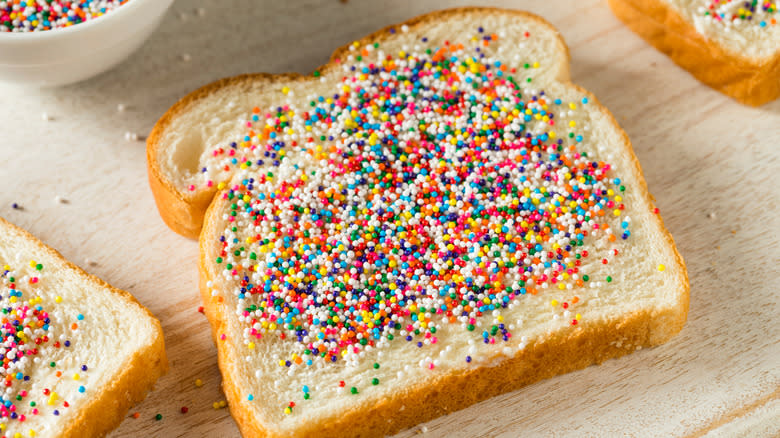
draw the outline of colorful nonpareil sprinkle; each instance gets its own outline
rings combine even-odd
[[[778,14],[778,9],[776,1],[758,0],[706,0],[706,7],[701,7],[701,12],[704,16],[711,17],[714,21],[722,23],[728,26],[745,22],[750,22],[757,26],[764,27],[777,24]]]
[[[64,380],[70,380],[79,394],[84,394],[87,390],[83,383],[89,368],[85,363],[80,366],[80,373],[64,376],[57,362],[51,359],[55,350],[71,348],[66,325],[53,321],[54,315],[50,312],[64,301],[59,295],[47,302],[36,292],[44,280],[44,265],[31,259],[26,270],[14,270],[10,265],[4,265],[0,274],[0,334],[1,338],[0,355],[3,359],[0,373],[5,389],[0,396],[0,432],[6,433],[13,423],[22,423],[31,416],[44,415],[57,415],[70,406],[67,400],[62,399],[54,387],[46,387],[39,391],[32,391],[32,385],[35,380],[49,374]],[[36,434],[32,428],[29,433]]]
[[[0,32],[34,32],[65,28],[97,18],[111,12],[129,0],[41,0],[9,0],[0,2]]]
[[[416,49],[384,54],[379,44],[353,44],[350,56],[337,62],[344,73],[330,94],[309,96],[305,108],[291,103],[297,90],[285,85],[279,86],[279,107],[251,109],[243,139],[209,150],[210,159],[201,170],[202,185],[191,184],[190,191],[215,187],[230,207],[223,218],[229,223],[217,243],[222,249],[213,262],[224,278],[236,282],[237,312],[246,325],[242,338],[248,355],[265,336],[283,339],[295,346],[291,355],[272,359],[287,370],[333,363],[358,364],[363,352],[397,342],[420,348],[439,343],[437,332],[448,325],[458,327],[481,343],[510,345],[513,325],[503,319],[506,309],[522,305],[524,296],[542,294],[550,288],[569,295],[551,305],[572,328],[585,322],[577,309],[576,289],[595,285],[581,269],[586,261],[606,265],[620,253],[617,245],[631,236],[630,218],[624,215],[626,187],[609,163],[591,156],[580,147],[592,133],[587,127],[587,96],[568,101],[533,87],[533,71],[542,67],[537,61],[505,63],[486,49],[500,37],[480,28],[468,42],[433,46],[422,36]],[[382,381],[376,376],[356,387],[341,380],[339,389],[356,397]],[[607,245],[597,252],[590,244],[595,235]],[[425,369],[434,370],[440,364],[438,359],[420,362]],[[281,408],[287,415],[296,412],[292,403]],[[312,397],[308,386],[303,386],[303,401]]]

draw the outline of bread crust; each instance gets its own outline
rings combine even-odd
[[[172,230],[181,235],[193,239],[197,239],[201,230],[206,210],[217,191],[216,188],[199,188],[190,192],[182,192],[165,176],[158,158],[160,150],[165,147],[162,138],[166,130],[177,116],[186,111],[189,107],[210,94],[227,87],[240,87],[251,83],[264,82],[269,86],[279,83],[303,82],[312,79],[312,75],[304,75],[297,73],[270,74],[264,73],[250,73],[217,80],[190,93],[179,100],[157,121],[147,139],[147,170],[149,182],[160,214],[163,220]],[[567,62],[560,66],[560,81],[569,81],[569,50],[556,29],[543,19],[533,14],[523,11],[478,7],[463,7],[443,10],[419,16],[402,23],[385,27],[359,40],[361,44],[378,40],[391,34],[390,29],[405,25],[411,27],[445,19],[453,14],[499,12],[526,18],[537,22],[549,28],[556,33],[561,50],[565,55]],[[343,57],[349,52],[349,44],[336,49],[331,55],[328,63],[314,70],[324,73],[339,67],[334,61]]]
[[[554,332],[544,339],[532,343],[511,358],[492,358],[501,360],[497,366],[476,366],[467,370],[459,370],[435,377],[425,383],[400,392],[375,404],[370,410],[353,409],[319,423],[306,422],[289,437],[374,437],[390,435],[495,396],[518,389],[541,380],[580,369],[631,353],[637,349],[662,344],[678,333],[686,322],[689,302],[689,282],[681,257],[675,248],[676,262],[681,264],[685,277],[684,291],[677,306],[659,310],[646,310],[599,323],[589,323],[565,332]],[[280,437],[263,426],[263,419],[256,416],[250,402],[243,396],[234,376],[237,372],[237,364],[242,358],[226,345],[230,336],[226,321],[227,306],[211,295],[208,284],[215,279],[210,277],[208,268],[211,240],[200,239],[199,271],[200,288],[205,314],[212,328],[212,333],[218,354],[218,365],[223,378],[222,385],[231,414],[244,438]],[[219,220],[209,211],[203,231],[204,236],[219,232]],[[209,209],[219,209],[220,205],[216,200]],[[619,347],[615,340],[620,340],[625,347]],[[666,232],[667,240],[673,245],[670,235]],[[226,340],[219,339],[224,333]]]
[[[35,244],[38,250],[63,262],[67,268],[72,270],[85,282],[94,284],[111,292],[130,306],[136,306],[143,310],[152,321],[155,327],[156,335],[147,346],[137,352],[125,363],[120,368],[120,372],[111,378],[111,384],[95,397],[72,419],[62,428],[58,437],[65,438],[102,437],[120,425],[130,407],[142,401],[153,387],[158,378],[167,372],[168,366],[162,330],[159,320],[146,308],[138,302],[132,294],[114,287],[97,277],[86,272],[63,257],[59,252],[45,244],[28,232],[0,217],[0,228],[10,228]]]
[[[497,366],[476,366],[472,369],[452,371],[425,383],[399,392],[392,397],[376,403],[370,410],[354,409],[320,422],[302,424],[292,436],[311,436],[368,437],[389,435],[489,398],[556,375],[573,371],[630,353],[635,349],[664,343],[679,332],[686,321],[689,303],[689,281],[683,260],[660,216],[654,215],[666,241],[673,249],[676,263],[683,275],[679,300],[675,306],[663,309],[650,309],[601,322],[584,324],[563,332],[550,333],[547,338],[532,343],[511,358],[499,358]],[[212,333],[218,352],[218,363],[223,379],[222,385],[232,414],[244,438],[278,436],[255,415],[252,404],[243,396],[235,375],[241,358],[227,346],[232,335],[227,329],[226,316],[231,310],[217,297],[212,296],[208,283],[217,279],[211,277],[209,266],[214,237],[221,233],[221,201],[218,196],[207,209],[200,238],[199,271],[200,288],[205,314],[212,328]],[[653,200],[628,137],[611,114],[592,94],[570,82],[568,71],[569,51],[563,40],[550,24],[535,15],[519,11],[502,11],[537,21],[553,30],[565,55],[565,65],[560,66],[559,81],[586,94],[595,106],[606,115],[631,155],[634,169],[638,177],[643,204],[653,206]],[[496,10],[484,8],[463,8],[434,12],[391,27],[405,24],[410,27],[445,18],[453,14]],[[268,75],[244,75],[208,85],[184,99],[191,99],[200,92],[208,92],[233,81],[268,79]],[[389,27],[360,40],[372,42],[389,33]],[[296,75],[284,75],[283,79],[301,80],[306,78]],[[341,56],[346,46],[332,54],[331,61]],[[623,340],[622,347],[617,347],[616,340]],[[219,339],[224,333],[226,340]]]
[[[731,51],[716,42],[709,40],[695,29],[693,25],[662,0],[608,0],[610,6],[616,16],[643,39],[667,55],[678,65],[688,71],[700,81],[746,105],[758,106],[776,99],[780,96],[780,48],[772,57],[761,59],[753,59]]]

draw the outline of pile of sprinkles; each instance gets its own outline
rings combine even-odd
[[[777,1],[763,0],[706,0],[706,7],[700,8],[701,14],[727,26],[738,25],[746,22],[755,24],[763,28],[768,26],[777,24],[778,12]]]
[[[580,268],[591,256],[587,243],[596,234],[610,243],[596,262],[606,264],[620,253],[617,244],[630,237],[630,219],[623,217],[625,188],[609,163],[595,159],[579,147],[589,133],[581,121],[588,97],[569,102],[532,88],[531,71],[541,66],[534,61],[510,68],[487,50],[499,37],[480,28],[467,45],[445,42],[443,46],[385,55],[379,45],[352,45],[352,54],[339,63],[345,72],[332,95],[312,96],[302,109],[291,103],[264,110],[255,107],[246,123],[246,135],[238,141],[211,149],[211,161],[202,170],[202,186],[190,185],[190,191],[216,186],[230,207],[224,217],[229,225],[218,239],[221,251],[213,261],[225,279],[234,283],[240,319],[246,324],[242,341],[250,353],[265,336],[283,339],[295,346],[289,356],[272,359],[291,373],[298,369],[335,363],[357,364],[364,352],[400,341],[421,348],[438,343],[437,332],[447,324],[459,326],[483,344],[505,344],[512,338],[511,323],[504,321],[504,310],[522,304],[523,297],[554,289],[569,292],[567,301],[550,300],[572,327],[581,323],[576,289],[596,285]],[[362,389],[341,380],[338,387],[359,395]],[[302,387],[302,403],[314,396],[307,385]],[[233,172],[240,175],[229,184],[217,181]],[[294,412],[296,403],[292,401],[281,408],[287,415]],[[438,359],[422,362],[424,368],[435,369]],[[288,96],[292,91],[286,86],[279,91]]]
[[[0,1],[0,32],[34,32],[65,28],[85,22],[102,16],[114,10],[130,0],[12,0]]]
[[[67,328],[58,329],[58,324],[53,321],[54,316],[47,306],[60,304],[64,299],[57,295],[52,302],[44,303],[43,298],[35,292],[42,282],[44,266],[33,260],[29,262],[31,274],[23,274],[14,270],[8,265],[4,265],[0,274],[0,326],[2,366],[0,373],[4,389],[0,395],[0,431],[2,438],[36,436],[36,430],[32,429],[8,435],[10,429],[25,430],[24,422],[33,416],[44,415],[58,416],[71,405],[58,394],[55,387],[46,387],[33,393],[31,384],[45,374],[52,374],[59,380],[73,380],[79,394],[87,392],[82,381],[89,368],[86,364],[81,365],[80,371],[66,376],[56,362],[51,359],[51,352],[58,349],[69,349],[72,345],[66,334]],[[74,315],[74,320],[70,327],[70,332],[78,330],[78,322],[84,319],[83,314]]]

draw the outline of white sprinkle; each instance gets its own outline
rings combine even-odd
[[[138,140],[138,136],[137,133],[136,133],[128,131],[125,134],[125,140],[130,141],[136,141]]]
[[[121,103],[120,102],[117,106],[117,111],[120,112],[124,112],[126,108],[125,104]]]
[[[67,204],[69,203],[67,199],[62,198],[62,197],[58,195],[56,196],[55,197],[55,202],[58,203],[63,204]]]
[[[191,60],[191,55],[187,54],[189,53],[184,53],[180,55],[180,57],[181,61],[186,62],[192,61]]]
[[[42,120],[45,121],[49,121],[53,119],[47,114],[49,113],[43,112],[41,116]]]

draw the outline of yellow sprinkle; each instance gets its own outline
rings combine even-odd
[[[284,413],[289,415],[290,414],[292,413],[292,410],[289,406],[284,409]]]
[[[226,401],[220,401],[219,403],[219,407],[222,408],[224,408],[226,405]]]
[[[558,301],[556,300],[551,300],[550,302],[551,306],[555,307],[556,306],[558,305]]]
[[[58,398],[58,394],[56,392],[52,392],[50,396],[48,401],[48,405],[54,405],[56,402]]]
[[[212,405],[213,409],[217,410],[218,408],[219,410],[219,404],[218,402],[214,402]]]
[[[73,380],[80,380],[80,375],[77,373],[76,372],[73,376]]]
[[[288,94],[290,90],[289,87],[286,86],[282,88],[282,93],[286,95]]]
[[[665,265],[661,264],[659,264],[657,268],[659,272],[660,270],[662,273],[665,269]]]
[[[615,209],[613,212],[614,216],[620,216],[621,212],[619,209]]]
[[[251,342],[247,345],[249,349],[254,349],[255,345],[255,343],[253,342]]]
[[[579,320],[581,319],[581,315],[582,314],[578,313],[575,315],[575,319]]]
[[[202,387],[204,383],[203,382],[201,379],[196,379],[194,383],[195,383],[196,387]]]

